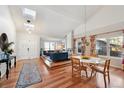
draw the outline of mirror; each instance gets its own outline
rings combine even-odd
[[[1,37],[1,41],[4,43],[8,43],[8,38],[6,34],[7,33],[2,33],[0,37]]]
[[[8,38],[6,33],[2,33],[0,37],[0,45],[1,51],[3,49],[3,45],[7,43],[8,43]]]

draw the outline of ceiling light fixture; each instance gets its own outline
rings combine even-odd
[[[31,21],[29,20],[27,20],[27,23],[31,23]]]
[[[28,31],[29,34],[31,34],[31,31]]]
[[[87,24],[86,19],[86,15],[87,17],[86,12],[86,6],[84,4],[84,28],[85,38],[87,36],[86,31],[86,22]]]
[[[31,34],[31,33],[34,29],[35,26],[33,24],[25,23],[24,24],[25,28],[28,33]]]
[[[34,24],[24,23],[24,26],[27,28],[34,28],[36,26],[32,25]]]
[[[84,7],[84,29],[85,39],[85,43],[87,47],[89,44],[89,42],[87,40],[87,13],[86,8],[87,8],[85,4]]]
[[[23,11],[23,16],[26,21],[24,24],[24,26],[26,30],[29,34],[31,34],[35,27],[36,26],[32,24],[33,20],[35,20],[36,16],[36,11],[26,8],[23,8],[23,9],[22,13]]]

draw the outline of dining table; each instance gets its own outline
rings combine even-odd
[[[89,71],[91,71],[93,66],[97,66],[101,64],[104,64],[105,63],[105,59],[99,58],[100,57],[87,56],[81,56],[77,55],[79,56],[75,55],[77,56],[72,56],[72,58],[80,59],[79,60],[80,64],[81,64],[88,68]],[[81,75],[83,75],[82,72]],[[81,72],[81,71],[80,70],[80,72]],[[86,73],[87,73],[87,72],[86,71]],[[94,73],[94,75],[95,75],[95,74]]]
[[[74,58],[78,58],[79,59],[81,63],[90,64],[91,65],[96,64],[97,65],[102,63],[106,61],[105,60],[98,57],[87,56],[88,57],[89,58],[84,58],[82,57],[86,57],[86,56],[73,56]]]

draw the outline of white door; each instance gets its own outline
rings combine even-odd
[[[28,46],[26,47],[27,49],[26,53],[27,51],[27,59],[32,59],[31,52],[32,48],[31,50],[31,46],[34,46],[32,45],[31,44],[31,40],[28,40],[26,44]]]
[[[38,36],[27,36],[27,37],[23,35],[24,36],[20,36],[18,39],[18,44],[17,42],[18,46],[17,52],[19,59],[31,59],[39,57],[40,50],[39,47],[39,40],[40,42],[39,38],[36,37]]]
[[[30,46],[30,42],[29,41],[31,40],[20,40],[19,44],[18,55],[20,59],[30,59],[32,57],[30,57],[31,55],[30,52],[31,54],[30,50],[31,50]]]

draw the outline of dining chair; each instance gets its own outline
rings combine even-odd
[[[72,52],[71,56],[77,56],[77,54],[73,53]]]
[[[98,57],[98,55],[96,54],[94,54],[90,56],[94,57]]]
[[[74,75],[80,77],[81,77],[81,72],[82,70],[85,71],[86,75],[87,78],[88,76],[87,71],[87,67],[80,63],[80,59],[72,57],[71,59],[72,65],[72,77],[74,77]]]
[[[1,70],[0,72],[0,80],[1,78]]]
[[[124,63],[123,65],[123,69],[122,69],[124,72]]]
[[[92,71],[91,72],[91,78],[93,73],[95,72],[93,71],[98,72],[102,74],[103,74],[105,86],[105,89],[107,87],[106,80],[106,76],[108,76],[108,81],[110,82],[109,68],[110,66],[110,59],[109,59],[105,61],[105,63],[104,67],[100,67],[95,65],[91,66]]]
[[[124,59],[123,57],[122,64],[122,69],[124,72]]]

